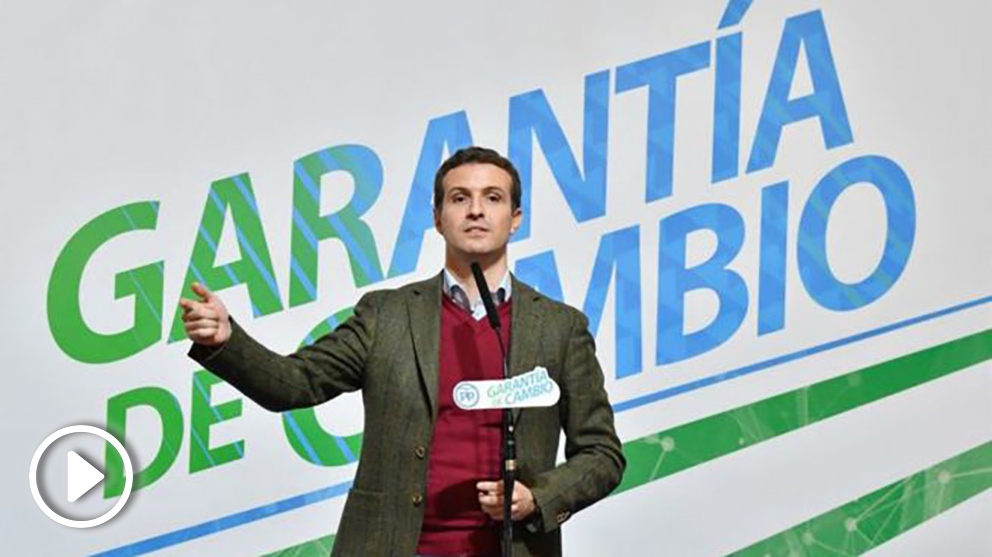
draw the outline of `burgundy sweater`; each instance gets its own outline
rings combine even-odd
[[[500,476],[502,425],[500,410],[467,411],[459,409],[454,403],[452,393],[454,386],[461,380],[503,379],[501,354],[495,333],[486,319],[478,320],[447,297],[443,296],[440,332],[439,382],[437,394],[437,417],[434,427],[428,466],[426,502],[423,525],[416,553],[428,555],[500,555],[500,534],[499,523],[492,521],[480,508],[476,483],[485,480],[498,480]],[[504,344],[508,347],[511,300],[498,307]]]

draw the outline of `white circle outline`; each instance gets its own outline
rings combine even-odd
[[[471,409],[478,405],[481,399],[479,391],[475,386],[467,382],[460,382],[455,387],[453,395],[456,400],[456,405],[462,409]],[[474,402],[468,403],[463,403],[458,394],[469,392],[473,394],[475,398]]]
[[[123,446],[116,438],[103,430],[89,425],[74,425],[59,429],[47,437],[36,450],[31,461],[29,472],[29,478],[32,495],[36,503],[49,518],[62,525],[74,528],[87,528],[97,526],[106,522],[115,516],[123,507],[131,493],[133,482],[133,470],[130,458]],[[124,464],[125,472],[125,484],[123,492],[118,501],[107,513],[94,519],[84,520],[75,520],[66,518],[54,512],[47,504],[41,496],[37,481],[37,470],[41,457],[51,444],[62,437],[77,433],[86,433],[98,436],[110,443],[121,456]]]

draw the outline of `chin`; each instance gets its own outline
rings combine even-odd
[[[492,247],[493,246],[483,245],[464,245],[457,248],[462,254],[468,257],[474,257],[487,256],[493,254],[499,250]]]

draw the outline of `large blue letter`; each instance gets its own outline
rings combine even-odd
[[[741,32],[718,39],[716,48],[715,81],[711,183],[714,183],[736,177],[738,172],[740,133],[742,39]]]
[[[747,168],[748,173],[770,167],[774,164],[781,132],[784,126],[813,117],[819,118],[822,134],[826,147],[830,149],[854,142],[821,11],[813,11],[790,18],[786,21],[753,144]],[[794,77],[800,46],[804,47],[814,91],[809,95],[792,100],[788,98]]]
[[[837,311],[845,311],[859,308],[872,302],[889,290],[905,269],[915,239],[915,201],[909,179],[897,163],[885,157],[866,155],[846,161],[829,172],[815,187],[803,210],[798,235],[798,261],[801,278],[808,293],[823,307]],[[886,209],[887,229],[886,242],[881,260],[871,275],[857,283],[850,284],[839,281],[831,270],[826,257],[826,232],[830,211],[839,196],[850,186],[864,181],[874,186],[882,195]]]
[[[549,250],[526,257],[517,261],[515,267],[515,274],[517,278],[526,283],[542,294],[558,301],[563,301],[563,295],[560,278],[558,272],[553,250]]]
[[[583,149],[583,172],[579,170],[572,151],[543,91],[539,89],[511,97],[509,107],[509,136],[508,155],[518,170],[522,184],[524,213],[521,225],[513,237],[514,241],[528,238],[530,234],[530,205],[532,181],[533,135],[536,135],[549,166],[577,222],[583,222],[604,215],[606,210],[606,182],[609,103],[609,71],[603,71],[585,76],[585,95]]]
[[[589,330],[595,336],[599,327],[610,283],[614,268],[616,279],[614,319],[616,363],[615,375],[618,379],[639,373],[642,369],[641,276],[640,272],[639,227],[635,225],[603,236],[595,262],[583,309],[589,320]]]
[[[648,109],[646,203],[672,195],[675,128],[676,82],[678,77],[708,67],[710,60],[710,42],[705,42],[617,67],[616,92],[620,93],[644,86],[648,86]]]
[[[743,219],[734,208],[721,204],[707,204],[690,208],[662,219],[660,225],[658,276],[658,336],[656,359],[658,365],[677,362],[710,350],[725,342],[738,329],[746,314],[748,305],[747,285],[738,273],[726,267],[735,258],[743,243],[745,232]],[[684,332],[685,314],[685,293],[696,289],[709,289],[719,297],[719,309],[716,318],[703,329],[688,334]],[[692,268],[686,268],[686,239],[691,232],[707,229],[716,234],[716,250],[707,261]]]
[[[758,336],[783,329],[785,321],[786,263],[788,229],[788,182],[784,181],[764,188],[762,192],[760,256],[758,286]]]
[[[473,143],[467,117],[464,110],[430,120],[424,139],[420,155],[393,253],[388,274],[390,278],[414,271],[420,254],[424,233],[433,228],[433,214],[432,207],[434,176],[441,163],[445,147],[450,154]]]

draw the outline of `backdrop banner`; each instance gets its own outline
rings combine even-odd
[[[219,293],[245,330],[283,354],[336,328],[363,293],[430,277],[443,267],[444,244],[431,219],[433,175],[441,161],[461,146],[486,145],[508,155],[521,172],[525,219],[510,245],[511,270],[523,281],[586,312],[630,466],[618,491],[563,525],[568,555],[905,555],[989,555],[992,548],[992,189],[988,185],[992,122],[992,4],[985,1],[705,0],[391,3],[70,1],[6,2],[0,9],[0,162],[4,329],[2,554],[327,554],[362,451],[361,395],[349,394],[315,408],[277,414],[266,411],[189,359],[178,304],[196,281]],[[50,520],[35,504],[27,474],[36,449],[51,433],[72,424],[103,427],[127,447],[135,472],[132,491],[120,515],[93,529],[72,529]],[[113,508],[125,490],[124,462],[109,442],[83,435],[55,442],[38,468],[40,493],[58,513],[81,521]],[[67,448],[107,475],[100,485],[71,504],[65,500]]]

